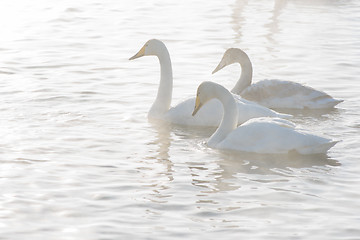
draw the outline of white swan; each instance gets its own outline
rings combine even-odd
[[[235,63],[240,63],[241,67],[241,75],[239,80],[236,85],[231,91],[235,94],[239,94],[244,98],[270,108],[281,108],[304,109],[323,109],[332,108],[343,100],[334,99],[324,92],[313,89],[313,88],[289,81],[273,80],[265,80],[252,84],[252,64],[249,58],[245,52],[237,48],[231,48],[226,50],[221,61],[220,62],[213,72],[214,73],[228,65]]]
[[[171,61],[169,53],[164,43],[156,39],[152,39],[145,43],[145,45],[132,57],[128,60],[132,60],[143,56],[152,55],[157,56],[159,60],[161,72],[160,83],[156,99],[151,108],[148,114],[148,118],[153,119],[162,119],[176,124],[196,126],[211,126],[215,127],[219,125],[223,113],[223,109],[219,101],[215,100],[208,104],[208,106],[202,109],[196,117],[192,117],[191,115],[195,102],[195,98],[188,99],[174,107],[170,108],[172,96],[173,81]],[[240,124],[251,118],[267,116],[272,117],[289,117],[292,115],[281,114],[252,102],[237,97],[236,104],[238,111],[242,113],[242,117],[238,119]]]
[[[251,119],[236,129],[238,114],[236,103],[231,93],[221,85],[211,82],[204,82],[198,86],[195,108],[192,115],[195,115],[202,106],[212,99],[216,98],[221,101],[224,109],[224,114],[220,125],[208,141],[208,146],[214,148],[266,154],[281,154],[295,151],[301,154],[312,154],[325,153],[336,143],[335,141],[296,130],[294,124],[284,119],[272,118],[261,118]]]

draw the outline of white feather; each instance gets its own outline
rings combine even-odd
[[[327,153],[325,152],[337,143],[329,139],[301,131],[296,129],[295,124],[285,119],[269,118],[256,118],[248,121],[236,128],[235,122],[237,122],[238,114],[236,110],[235,100],[230,92],[220,85],[212,82],[203,82],[198,89],[198,97],[201,105],[214,98],[218,99],[222,104],[224,109],[224,113],[222,121],[219,127],[207,142],[209,146],[215,148],[248,152],[266,154],[284,154],[295,151],[301,154],[312,154]]]
[[[232,92],[239,95],[244,98],[258,103],[269,108],[307,109],[325,109],[332,108],[343,100],[338,100],[333,98],[329,95],[322,91],[316,90],[312,88],[295,82],[276,80],[263,80],[256,83],[252,84],[252,64],[247,54],[239,48],[230,48],[225,52],[221,61],[213,72],[214,73],[228,65],[235,63],[239,63],[241,66],[241,75],[236,85],[232,90]]]
[[[195,103],[195,98],[188,99],[171,108],[173,82],[172,67],[169,53],[164,43],[156,39],[152,39],[145,43],[145,44],[137,54],[130,58],[130,60],[149,55],[157,56],[159,60],[161,73],[160,78],[160,83],[157,96],[148,114],[149,119],[159,119],[182,125],[199,126],[211,126],[215,127],[219,125],[223,114],[223,109],[219,101],[216,100],[212,101],[198,113],[196,117],[192,116]],[[258,104],[237,97],[236,101],[238,109],[242,114],[242,116],[239,120],[238,125],[252,118],[259,117],[277,117],[286,118],[291,117],[291,115],[281,114]]]

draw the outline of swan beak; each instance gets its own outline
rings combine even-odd
[[[202,106],[202,102],[201,104],[199,97],[196,97],[195,107],[193,112],[192,115],[193,117],[195,115]]]
[[[225,67],[226,65],[222,60],[214,70],[213,70],[212,74],[213,74]]]
[[[140,50],[140,51],[130,58],[128,59],[131,60],[141,57],[145,55],[145,44]]]

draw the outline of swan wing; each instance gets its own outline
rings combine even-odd
[[[250,120],[243,124],[243,126],[250,125],[253,123],[268,123],[278,125],[282,127],[289,128],[290,128],[294,129],[296,126],[294,123],[288,120],[280,118],[262,117],[261,118],[257,118],[251,119]]]
[[[326,151],[336,143],[329,139],[303,132],[296,130],[293,125],[286,123],[289,121],[282,119],[275,120],[271,119],[254,119],[239,127],[233,131],[221,142],[217,146],[218,148],[265,154],[278,154],[287,153],[294,150],[302,154],[309,154],[326,153]]]
[[[209,126],[215,127],[219,126],[223,115],[223,108],[219,100],[215,99],[211,100],[200,109],[195,116],[191,116],[195,106],[195,98],[190,98],[185,100],[169,110],[165,115],[164,119],[173,123],[181,125],[196,126],[204,126],[211,127]]]
[[[250,101],[243,98],[242,98],[238,95],[233,94],[233,96],[237,104],[239,115],[238,123],[241,124],[249,120],[250,119],[262,117],[284,118],[288,118],[292,117],[292,115],[279,113],[275,111],[261,105],[255,102]]]
[[[195,105],[195,98],[189,98],[172,108],[165,114],[164,119],[170,122],[181,125],[195,126],[218,127],[222,119],[223,115],[223,107],[220,101],[216,99],[212,99],[201,108],[195,116],[191,116]],[[239,114],[238,119],[238,125],[242,124],[250,119],[262,117],[267,117],[288,118],[292,116],[287,114],[282,114],[265,107],[253,102],[246,100],[242,98],[237,95],[233,95],[235,99]]]
[[[241,96],[249,100],[254,101],[262,105],[266,106],[270,108],[287,108],[302,109],[306,108],[311,109],[332,108],[343,100],[337,100],[333,98],[324,92],[316,90],[312,88],[295,82],[287,81],[276,80],[272,79],[273,80],[264,80],[253,84],[244,90],[241,94]]]

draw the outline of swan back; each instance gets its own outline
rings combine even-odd
[[[254,101],[264,106],[271,108],[278,108],[309,109],[321,109],[332,108],[343,100],[338,100],[333,98],[324,92],[315,89],[295,82],[278,80],[274,79],[269,80],[263,80],[259,82],[253,84],[249,87],[242,91],[241,96],[251,101]]]
[[[286,154],[290,152],[295,151],[301,154],[316,154],[325,153],[338,142],[332,140],[301,131],[295,129],[293,124],[283,119],[276,120],[267,118],[260,118],[258,119],[250,120],[233,131],[217,146],[219,148],[233,150],[266,154]]]

